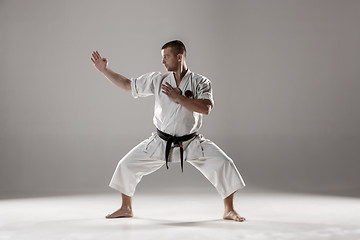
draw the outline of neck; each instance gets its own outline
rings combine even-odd
[[[180,65],[179,69],[173,72],[175,79],[177,83],[177,85],[179,85],[182,79],[185,75],[188,69],[186,65],[185,64],[181,66]]]

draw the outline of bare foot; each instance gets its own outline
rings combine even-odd
[[[121,208],[111,214],[109,214],[105,217],[108,218],[128,218],[133,217],[133,213],[131,209],[123,207],[121,207]]]
[[[240,216],[235,210],[231,210],[229,211],[224,213],[223,219],[228,220],[232,220],[240,222],[242,222],[246,220],[245,218]]]

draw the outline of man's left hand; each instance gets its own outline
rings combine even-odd
[[[182,96],[181,90],[178,88],[174,88],[167,82],[164,83],[166,84],[162,84],[161,88],[163,93],[167,95],[170,99],[177,103],[179,103],[179,101]]]

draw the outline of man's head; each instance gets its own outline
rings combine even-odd
[[[161,49],[170,48],[175,56],[179,54],[186,56],[186,49],[184,44],[179,40],[176,40],[168,42],[166,44],[165,43]]]
[[[174,40],[167,43],[163,45],[162,50],[162,57],[163,55],[162,62],[163,64],[168,71],[175,71],[183,64],[185,64],[186,50],[185,46],[182,42],[178,40]]]

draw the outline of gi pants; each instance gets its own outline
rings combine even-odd
[[[188,141],[183,142],[184,150],[184,160],[192,165],[202,173],[213,185],[223,199],[227,197],[237,190],[246,186],[232,159],[225,154],[216,144],[199,134],[199,135]],[[143,177],[161,168],[165,163],[165,153],[166,141],[160,138],[155,131],[151,137],[141,142],[124,156],[118,163],[109,185],[110,187],[119,191],[124,194],[133,197],[137,185]],[[174,147],[170,152],[171,162],[179,162],[179,147]]]

